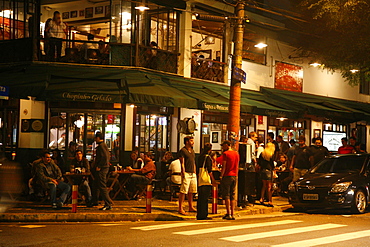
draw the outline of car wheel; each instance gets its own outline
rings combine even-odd
[[[357,190],[355,193],[352,203],[352,205],[351,209],[353,213],[359,213],[361,214],[365,212],[367,204],[366,195],[362,190]]]

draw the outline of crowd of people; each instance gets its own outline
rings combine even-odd
[[[220,194],[226,206],[226,214],[223,218],[229,220],[234,220],[234,210],[236,206],[236,188],[240,163],[240,157],[230,141],[225,141],[221,144],[222,154],[212,151],[212,143],[206,143],[201,153],[197,158],[194,150],[194,138],[187,135],[184,139],[184,146],[180,149],[175,158],[170,151],[165,152],[160,162],[156,165],[151,151],[141,155],[138,151],[131,151],[130,160],[125,169],[132,172],[127,184],[130,197],[134,197],[138,186],[150,184],[153,179],[157,178],[163,181],[164,186],[178,185],[180,189],[179,194],[178,213],[184,215],[188,212],[197,212],[197,220],[208,219],[208,201],[211,194],[212,186],[220,185]],[[102,133],[97,132],[95,136],[95,148],[92,164],[85,158],[83,153],[72,141],[69,145],[66,158],[62,158],[59,151],[55,150],[51,156],[49,151],[45,149],[39,159],[33,161],[33,176],[30,183],[31,187],[39,187],[49,191],[52,209],[62,208],[71,192],[71,184],[78,184],[82,192],[87,207],[97,206],[100,199],[104,202],[104,206],[99,209],[104,210],[111,210],[113,203],[107,188],[107,181],[111,166],[111,155],[105,142]],[[305,136],[299,136],[297,144],[292,138],[288,143],[279,135],[275,141],[273,132],[269,132],[266,145],[258,136],[256,132],[250,132],[248,138],[242,137],[239,143],[251,146],[245,161],[245,169],[253,169],[257,175],[256,187],[249,191],[255,191],[257,195],[255,199],[262,205],[272,208],[273,183],[278,177],[278,172],[284,172],[289,174],[284,180],[280,180],[280,190],[287,190],[288,184],[297,181],[307,173],[309,169],[329,155],[328,149],[324,147],[320,137],[313,138],[312,145],[307,146]],[[342,138],[342,145],[338,150],[338,154],[355,153],[364,153],[364,147],[357,142],[355,138],[351,136],[349,145],[347,138]],[[91,174],[91,181],[88,175],[66,180],[64,174],[75,173]],[[199,195],[196,208],[193,200],[195,194]],[[185,199],[187,195],[189,209],[185,210]],[[253,192],[248,192],[246,196],[253,199]],[[57,198],[57,189],[62,193]]]

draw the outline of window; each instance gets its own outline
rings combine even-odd
[[[28,37],[28,31],[30,27],[29,24],[29,20],[30,16],[27,14],[25,14],[24,4],[22,1],[6,0],[0,0],[0,40],[19,39],[23,38]],[[32,4],[29,9],[32,10],[34,6]]]
[[[243,59],[251,61],[257,63],[262,64],[266,64],[266,53],[265,55],[266,48],[256,48],[255,45],[257,44],[265,41],[265,37],[261,35],[254,33],[248,29],[244,29],[243,46]]]

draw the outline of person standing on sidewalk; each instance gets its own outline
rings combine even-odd
[[[178,157],[181,163],[181,169],[182,181],[180,189],[179,202],[179,213],[183,215],[187,215],[183,208],[183,204],[185,199],[185,194],[188,194],[189,212],[197,212],[193,205],[193,194],[197,192],[197,179],[196,172],[195,153],[193,149],[194,143],[194,138],[191,136],[186,136],[184,139],[185,146],[178,152]]]
[[[95,169],[97,173],[97,177],[95,178],[97,183],[97,187],[100,192],[100,193],[105,204],[100,210],[111,210],[112,208],[112,204],[113,204],[108,192],[106,184],[107,180],[107,175],[109,171],[110,158],[110,154],[107,146],[104,141],[103,135],[101,132],[97,132],[95,136],[95,140],[98,145],[96,149],[95,165]]]
[[[299,135],[299,146],[295,148],[294,153],[294,155],[292,161],[290,165],[290,169],[293,173],[293,178],[292,182],[295,182],[299,180],[299,178],[303,177],[311,167],[312,152],[310,148],[305,144],[305,138],[302,134],[300,137]]]
[[[209,219],[208,216],[208,200],[210,196],[212,188],[212,185],[203,185],[198,187],[198,191],[197,212],[197,220],[204,220]],[[210,155],[211,153],[212,148],[212,144],[210,143],[206,143],[203,150],[198,159],[198,164],[197,171],[198,177],[200,174],[200,168],[204,168],[208,173],[211,179],[211,183],[215,185],[215,181],[212,172],[212,159]]]
[[[236,205],[236,185],[239,166],[239,153],[231,149],[231,141],[226,140],[222,143],[223,157],[223,163],[221,171],[221,193],[226,206],[227,214],[222,218],[229,220],[235,220],[234,215],[234,209]]]

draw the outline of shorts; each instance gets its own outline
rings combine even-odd
[[[185,172],[183,179],[182,177],[182,182],[180,188],[180,193],[187,194],[190,192],[191,193],[197,193],[197,178],[196,173],[189,173]]]
[[[236,196],[236,177],[234,176],[225,176],[227,177],[223,177],[221,181],[221,192],[223,200],[229,199],[231,200],[235,200]]]

